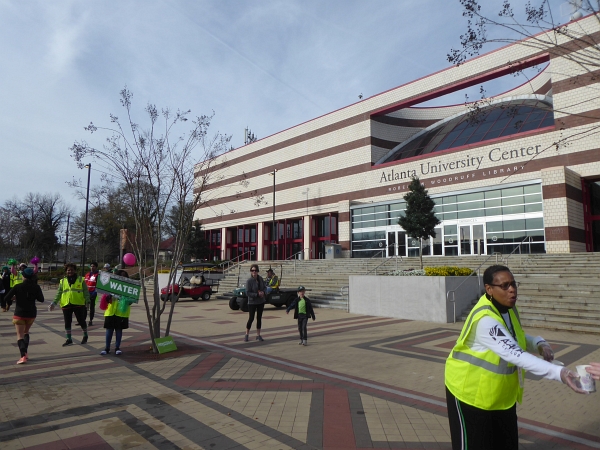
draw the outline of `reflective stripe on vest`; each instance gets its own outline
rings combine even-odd
[[[66,277],[61,280],[61,284],[62,292],[60,300],[61,309],[69,304],[80,306],[85,305],[85,298],[83,292],[83,286],[84,284],[82,279],[79,275],[73,285],[69,285],[68,281]]]
[[[500,324],[504,325],[503,317],[484,294],[480,299],[468,318],[455,345],[446,362],[445,379],[446,385],[455,397],[467,404],[486,410],[504,410],[513,406],[517,401],[521,402],[523,389],[519,381],[519,369],[514,365],[508,363],[491,350],[475,351],[469,345],[474,339],[468,339],[476,330],[479,320],[485,316],[491,317]],[[516,307],[509,311],[513,329],[518,343],[521,348],[526,349],[526,341],[525,334],[521,327]]]

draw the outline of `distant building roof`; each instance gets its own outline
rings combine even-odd
[[[159,246],[159,250],[167,251],[171,251],[175,242],[175,237],[171,237],[161,242]]]

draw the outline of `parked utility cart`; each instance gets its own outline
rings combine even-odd
[[[191,263],[180,266],[176,275],[177,283],[170,286],[161,288],[161,298],[164,302],[172,295],[178,295],[178,299],[183,299],[190,298],[193,300],[199,300],[208,301],[212,295],[218,292],[219,286],[219,279],[217,278],[221,273],[218,267],[212,264],[200,263]]]
[[[270,304],[278,307],[289,306],[297,296],[296,289],[283,288],[279,288],[274,290],[269,294],[265,296],[266,304]],[[233,295],[228,303],[231,310],[241,310],[247,313],[248,309],[248,299],[246,295],[246,290],[245,286],[241,286],[233,291]]]

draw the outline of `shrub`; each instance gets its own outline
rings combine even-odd
[[[439,267],[425,267],[424,269],[425,275],[430,276],[468,276],[472,274],[473,270],[469,268],[464,268],[453,266],[441,266]]]

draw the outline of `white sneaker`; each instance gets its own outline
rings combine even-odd
[[[308,345],[307,340],[304,340],[302,343],[303,346],[307,346]]]
[[[301,339],[298,343],[298,345],[303,345],[304,341],[302,340]]]

